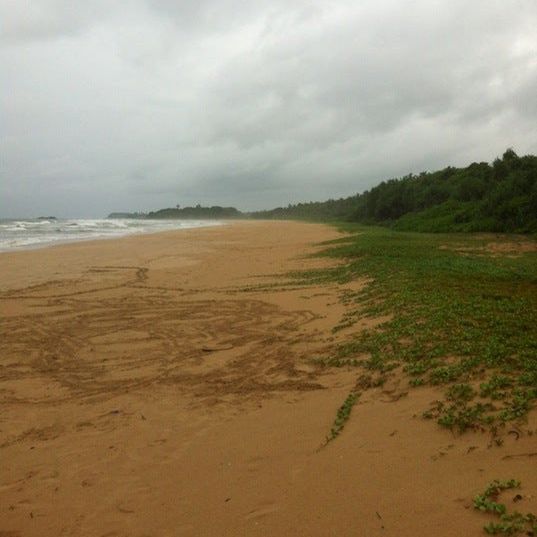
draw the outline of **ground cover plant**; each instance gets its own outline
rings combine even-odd
[[[334,422],[330,431],[330,434],[326,437],[325,444],[333,440],[340,434],[349,418],[353,407],[358,399],[360,394],[357,392],[351,392],[347,397],[343,403],[338,410]]]
[[[523,420],[537,398],[537,253],[534,248],[516,249],[517,236],[434,234],[399,232],[386,229],[347,224],[341,228],[348,233],[345,237],[325,244],[326,248],[320,255],[346,260],[334,268],[293,273],[294,281],[306,284],[327,281],[345,282],[364,277],[369,283],[360,291],[346,293],[344,300],[351,306],[349,314],[335,330],[352,324],[364,317],[382,317],[388,319],[379,326],[365,331],[341,344],[329,355],[316,360],[326,366],[357,366],[375,375],[378,383],[396,370],[407,376],[410,386],[432,385],[442,387],[443,396],[424,411],[424,417],[436,420],[442,426],[460,432],[470,429],[489,430],[499,436],[507,424]],[[512,248],[489,248],[491,242],[516,246]],[[510,255],[497,255],[506,249]]]
[[[485,532],[492,535],[518,535],[524,532],[527,536],[534,536],[537,532],[537,517],[532,513],[523,514],[517,511],[509,512],[505,504],[498,501],[501,493],[508,490],[520,488],[520,482],[514,479],[504,481],[495,480],[489,484],[483,493],[476,496],[473,501],[474,508],[484,512],[492,513],[498,517],[500,521],[490,521],[484,528]],[[521,501],[522,496],[518,494],[513,497],[513,502]]]

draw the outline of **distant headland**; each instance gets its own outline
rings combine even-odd
[[[114,212],[108,215],[108,218],[115,219],[121,218],[140,219],[219,219],[240,218],[246,216],[234,207],[223,207],[219,206],[203,207],[200,204],[193,207],[183,207],[177,206],[174,208],[166,208],[155,211],[147,212]]]

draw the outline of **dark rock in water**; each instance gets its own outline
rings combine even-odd
[[[57,220],[57,217],[53,216],[41,216],[36,219],[38,220]]]

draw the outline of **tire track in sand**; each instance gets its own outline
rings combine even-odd
[[[71,398],[107,398],[128,390],[145,388],[157,384],[175,384],[199,397],[216,397],[232,394],[248,397],[281,390],[307,390],[320,388],[313,374],[295,368],[297,357],[292,347],[299,330],[318,316],[308,310],[287,311],[259,299],[242,295],[240,299],[224,294],[216,299],[177,290],[153,288],[148,284],[148,268],[134,266],[89,267],[88,274],[106,275],[119,280],[116,284],[87,287],[86,281],[63,281],[61,293],[47,292],[58,289],[58,281],[3,293],[0,298],[30,298],[39,312],[12,316],[5,319],[0,350],[3,358],[0,367],[0,396],[6,401],[28,400],[17,387],[29,379],[42,386],[30,399],[33,404],[57,402]],[[221,350],[206,352],[211,346]]]

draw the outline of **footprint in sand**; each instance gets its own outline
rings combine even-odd
[[[273,502],[267,502],[262,504],[257,508],[251,511],[246,515],[245,520],[255,520],[263,517],[275,512],[279,510],[279,506]]]
[[[254,456],[256,457],[252,457],[247,460],[246,468],[248,472],[257,472],[261,470],[262,464],[266,459],[266,457],[260,456]]]
[[[300,475],[304,473],[305,469],[305,465],[298,465],[300,466],[296,466],[291,469],[290,474],[292,482],[295,482]]]

